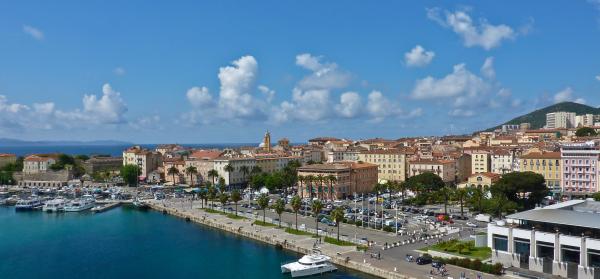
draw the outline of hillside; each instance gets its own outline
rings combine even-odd
[[[511,124],[531,123],[531,129],[538,129],[542,128],[545,124],[546,118],[547,113],[562,111],[570,112],[574,112],[578,115],[590,113],[593,114],[600,114],[600,108],[596,108],[589,106],[577,103],[571,102],[562,102],[540,109],[536,110],[532,112],[512,119],[495,127],[490,128],[485,131],[492,131],[495,129],[501,128],[502,125]]]

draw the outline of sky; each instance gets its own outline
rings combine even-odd
[[[572,101],[598,107],[600,88],[600,0],[512,1],[137,1],[0,1],[0,137],[30,140],[121,140],[139,143],[212,143],[259,142],[268,129],[275,140],[285,136],[295,143],[319,136],[361,139],[378,137],[391,138],[432,135],[465,134],[497,125],[514,117],[557,102]]]

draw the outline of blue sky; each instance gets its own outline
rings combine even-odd
[[[467,133],[498,124],[522,113],[567,99],[599,107],[600,74],[600,0],[566,1],[475,1],[214,1],[210,2],[188,1],[59,1],[0,1],[0,132],[3,137],[33,140],[66,139],[84,140],[114,139],[145,143],[169,142],[190,143],[232,142],[256,142],[269,129],[275,138],[286,137],[297,143],[318,135],[358,138],[456,134]]]

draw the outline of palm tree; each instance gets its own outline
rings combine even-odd
[[[448,203],[453,194],[453,189],[449,188],[448,186],[444,186],[439,190],[438,191],[439,196],[443,199],[444,205],[444,215],[447,215],[447,209]]]
[[[298,180],[299,184],[298,189],[298,195],[299,193],[301,200],[303,197],[303,193],[302,184],[305,180],[304,176],[298,176]]]
[[[211,205],[210,206],[212,209],[214,206],[214,200],[216,196],[216,191],[215,187],[211,186],[209,186],[208,189],[208,197],[211,201]]]
[[[323,209],[323,205],[321,201],[319,200],[314,200],[312,203],[312,211],[314,215],[316,223],[316,232],[318,238],[318,231],[319,215],[322,209]]]
[[[249,174],[250,170],[248,166],[244,165],[239,168],[241,169],[239,169],[242,174],[242,181],[245,183],[247,183],[245,179],[248,174]]]
[[[457,201],[459,201],[460,204],[461,218],[464,218],[464,200],[468,193],[466,189],[464,188],[459,188],[454,191],[454,196]]]
[[[485,193],[483,189],[478,187],[472,187],[470,190],[470,195],[474,202],[473,203],[477,205],[477,211],[481,213],[483,209],[482,207],[482,203],[485,198]]]
[[[223,177],[219,177],[218,181],[219,191],[221,192],[225,192],[225,179]]]
[[[322,199],[321,194],[323,184],[324,180],[324,175],[320,174],[316,177],[317,182],[319,182],[319,185],[317,189],[317,197],[318,199]]]
[[[215,181],[216,178],[219,177],[219,174],[217,170],[213,169],[212,169],[208,171],[207,176],[210,178],[212,178],[212,182],[214,186],[216,184]]]
[[[328,175],[327,178],[329,182],[329,194],[330,200],[334,200],[333,195],[333,185],[336,181],[337,183],[337,178],[333,175]]]
[[[342,208],[340,207],[338,207],[334,209],[330,214],[331,217],[336,224],[337,230],[337,239],[339,242],[339,234],[340,236],[339,229],[339,224],[342,220],[343,221],[344,216],[344,212]]]
[[[298,213],[302,205],[302,199],[298,196],[296,195],[291,199],[290,204],[295,214],[295,218],[296,230],[298,230],[298,223],[297,216],[298,218]]]
[[[278,215],[279,219],[278,221],[279,221],[278,227],[281,227],[281,214],[284,212],[285,208],[285,202],[280,198],[272,206]]]
[[[185,172],[190,176],[191,186],[192,188],[194,185],[194,181],[193,177],[198,174],[198,171],[196,167],[191,165],[185,169]]]
[[[229,196],[225,193],[221,193],[219,197],[219,201],[221,202],[222,211],[225,212],[225,206],[229,198]]]
[[[201,205],[203,209],[204,207],[204,205],[208,198],[208,194],[207,191],[202,191],[202,189],[199,193],[199,196],[201,200]]]
[[[305,177],[306,189],[307,189],[309,193],[309,197],[312,201],[313,197],[313,185],[315,181],[315,176],[311,175],[309,175]]]
[[[261,194],[258,199],[257,201],[258,205],[263,211],[263,223],[265,223],[266,208],[268,207],[269,199],[269,197],[265,194]]]
[[[231,174],[234,170],[234,168],[231,164],[227,164],[226,166],[225,164],[224,171],[225,171],[228,173],[228,177],[229,187],[232,183],[231,182]]]
[[[173,183],[174,187],[176,183],[177,183],[174,176],[179,174],[179,172],[178,168],[174,167],[176,166],[174,165],[167,170],[167,174],[170,175],[172,175]]]
[[[238,190],[234,190],[231,194],[231,200],[234,202],[235,206],[235,215],[237,216],[238,203],[242,198],[240,192]]]

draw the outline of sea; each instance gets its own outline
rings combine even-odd
[[[122,152],[133,145],[37,145],[15,146],[4,146],[0,145],[0,153],[6,153],[15,154],[18,156],[26,156],[30,154],[61,153],[72,155],[99,155],[122,156]],[[258,146],[258,143],[232,143],[228,144],[182,144],[182,146],[187,147],[201,149],[214,149],[235,148],[243,146]],[[156,144],[140,144],[143,148],[153,149],[158,145]]]
[[[0,207],[0,278],[94,278],[128,278],[245,278],[252,279],[291,278],[280,273],[280,263],[298,259],[301,255],[252,240],[183,220],[151,210],[143,211],[125,206],[100,213],[73,213],[15,212],[14,207]],[[309,278],[374,278],[367,275],[341,268],[336,272]]]

